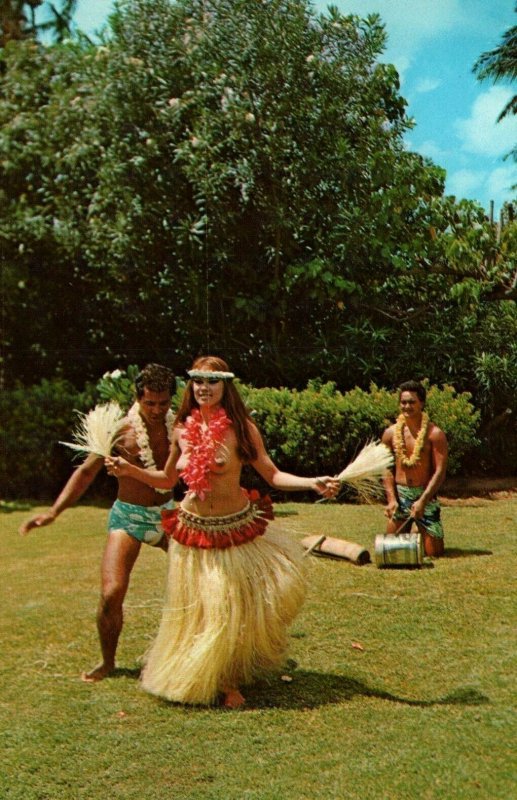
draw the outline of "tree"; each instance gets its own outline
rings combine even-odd
[[[77,7],[78,0],[62,0],[61,8],[59,8],[53,3],[49,2],[50,19],[39,24],[36,29],[37,33],[48,33],[55,42],[61,42],[72,35],[73,23],[73,17]]]
[[[225,354],[244,378],[252,382],[303,385],[313,375],[336,380],[343,387],[398,380],[416,372],[438,383],[458,373],[462,389],[475,379],[473,361],[491,304],[512,299],[515,265],[478,205],[443,197],[444,171],[406,148],[402,137],[410,125],[394,67],[379,62],[386,36],[379,17],[342,16],[334,9],[317,16],[305,0],[180,0],[134,0],[122,3],[112,20],[112,35],[96,48],[83,39],[45,48],[27,42],[7,47],[1,106],[2,222],[9,290],[6,312],[8,379],[61,372],[77,381],[120,363],[164,360],[180,371],[193,354],[209,349]],[[32,342],[22,343],[28,318]],[[511,331],[511,309],[505,329]]]
[[[479,80],[491,79],[493,82],[504,81],[514,82],[517,78],[517,25],[511,27],[503,34],[501,44],[493,50],[483,53],[476,62],[473,69]],[[507,116],[517,114],[517,95],[514,95],[499,114],[498,122]],[[513,157],[517,161],[517,147],[510,152]],[[517,3],[515,9],[517,13]]]
[[[30,5],[22,0],[0,0],[0,47],[4,47],[8,41],[21,39],[30,34],[30,29],[28,25],[29,21],[25,13],[28,6],[32,20],[34,26],[34,11],[37,6],[41,4],[42,0],[35,0]]]
[[[19,40],[30,37],[36,37],[42,34],[49,34],[53,41],[60,42],[65,38],[70,36],[72,32],[72,21],[77,5],[77,0],[62,0],[60,9],[56,4],[42,0],[0,0],[0,47],[5,47],[8,41]],[[44,5],[48,6],[51,18],[39,24],[36,20],[36,9]]]

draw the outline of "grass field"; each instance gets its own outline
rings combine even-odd
[[[151,640],[159,619],[166,560],[163,553],[144,547],[132,577],[116,674],[96,686],[83,685],[78,674],[99,660],[94,618],[106,509],[84,506],[66,512],[50,527],[21,539],[15,532],[28,511],[0,514],[2,574],[1,745],[0,800],[219,800],[472,800],[510,800],[517,795],[517,766],[515,602],[517,495],[495,501],[481,500],[445,507],[446,557],[419,570],[386,570],[311,556],[306,560],[310,579],[309,598],[292,630],[290,661],[282,675],[247,688],[247,707],[234,713],[218,708],[188,708],[166,703],[142,693],[138,683],[139,659]],[[374,536],[385,527],[380,507],[290,504],[277,507],[281,521],[294,537],[323,532],[364,544],[373,553]]]

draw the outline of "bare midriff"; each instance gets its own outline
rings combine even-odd
[[[166,493],[158,492],[153,488],[146,485],[139,481],[129,477],[121,477],[117,480],[119,484],[117,498],[122,502],[149,507],[162,505],[168,501],[172,496],[172,490]],[[139,462],[135,462],[140,466]]]

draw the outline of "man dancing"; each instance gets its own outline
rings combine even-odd
[[[101,564],[101,594],[97,614],[97,624],[102,656],[102,662],[89,672],[82,672],[81,679],[91,683],[100,681],[113,671],[117,646],[123,623],[123,602],[128,588],[130,576],[143,542],[167,550],[167,540],[161,527],[161,509],[173,507],[171,490],[154,489],[141,482],[125,476],[119,476],[117,498],[108,517],[108,536]],[[117,452],[131,463],[149,469],[163,469],[168,457],[172,437],[173,415],[170,409],[171,400],[176,384],[174,374],[164,366],[149,363],[139,374],[135,380],[136,402],[126,416],[127,424],[116,447]],[[23,536],[33,529],[51,524],[60,513],[78,501],[92,483],[104,464],[104,457],[91,454],[73,473],[49,510],[34,516],[20,526],[19,532]]]
[[[423,385],[415,381],[407,381],[399,386],[399,400],[400,414],[395,424],[385,430],[381,440],[394,452],[395,462],[394,471],[386,474],[384,484],[387,499],[386,514],[388,518],[386,533],[393,533],[399,528],[404,520],[414,519],[423,537],[424,550],[427,556],[440,557],[444,552],[444,534],[440,517],[440,507],[435,495],[445,479],[448,449],[447,439],[443,431],[432,422],[424,410],[426,391]]]

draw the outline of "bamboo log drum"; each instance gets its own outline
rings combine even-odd
[[[306,555],[312,554],[322,556],[327,556],[346,559],[358,565],[362,565],[370,562],[371,560],[369,551],[360,545],[343,539],[321,535],[313,535],[307,537],[302,540],[302,544],[307,550]]]

